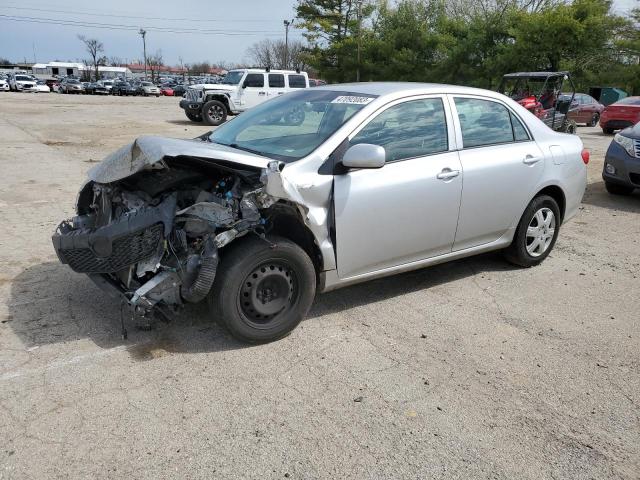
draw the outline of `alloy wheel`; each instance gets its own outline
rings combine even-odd
[[[556,222],[555,215],[551,209],[545,207],[536,211],[528,226],[526,234],[526,247],[527,253],[533,257],[538,257],[544,254],[549,248],[553,240],[555,234]]]
[[[209,117],[213,120],[217,122],[221,122],[223,120],[224,116],[224,112],[223,108],[219,105],[212,105],[209,109],[208,111]]]

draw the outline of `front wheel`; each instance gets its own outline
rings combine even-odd
[[[597,113],[593,115],[590,121],[590,122],[587,123],[587,126],[591,127],[595,127],[598,123],[599,119],[599,114]]]
[[[516,265],[524,267],[531,267],[539,264],[549,255],[555,244],[560,228],[560,211],[557,202],[551,197],[547,195],[540,195],[532,200],[525,210],[516,230],[512,243],[505,251],[505,256],[508,261]]]
[[[272,236],[266,240],[255,237],[248,237],[236,242],[223,254],[212,290],[209,295],[209,304],[215,319],[237,339],[251,343],[264,343],[279,339],[287,335],[297,326],[307,313],[314,299],[316,287],[316,274],[312,261],[303,249],[296,244],[284,238]]]
[[[225,122],[227,117],[227,113],[226,106],[221,102],[217,100],[212,100],[206,103],[205,103],[202,109],[202,115],[203,119],[206,124],[214,126],[218,126]]]

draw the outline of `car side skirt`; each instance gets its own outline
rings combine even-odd
[[[337,270],[324,271],[319,274],[319,280],[318,291],[324,293],[344,287],[371,280],[435,265],[491,251],[498,250],[505,248],[512,242],[516,227],[514,226],[508,230],[498,239],[492,242],[453,252],[438,256],[375,271],[351,277],[343,278],[338,277]]]

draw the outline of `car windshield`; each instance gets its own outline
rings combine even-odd
[[[27,76],[20,75],[16,75],[15,79],[18,81],[33,81],[33,79]]]
[[[286,162],[293,162],[311,153],[357,112],[377,97],[359,93],[313,89],[296,92],[281,96],[261,104],[220,127],[209,136],[209,141],[254,153]]]
[[[141,85],[144,86],[151,86],[154,85],[150,82],[141,82]]]
[[[225,84],[232,85],[238,85],[243,76],[245,72],[243,71],[233,71],[228,73],[220,83]]]
[[[68,78],[67,83],[75,84],[79,84],[80,83],[79,80],[73,79],[69,79]]]
[[[615,103],[617,105],[640,105],[640,97],[629,97],[622,99]]]

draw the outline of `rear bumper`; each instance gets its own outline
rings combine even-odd
[[[632,157],[616,142],[612,142],[606,153],[602,176],[604,180],[608,182],[636,188],[640,188],[640,158]],[[606,172],[606,168],[607,164],[612,165],[615,169],[615,174],[610,174]]]
[[[635,124],[631,120],[621,119],[611,119],[601,118],[600,123],[601,128],[608,128],[616,130],[626,128]]]

